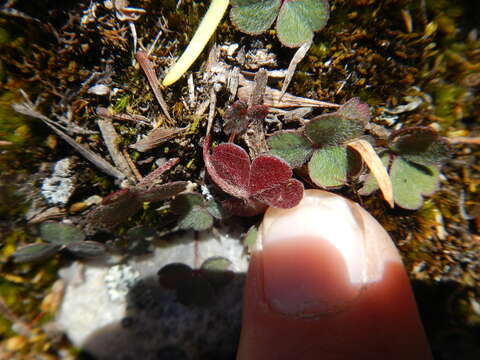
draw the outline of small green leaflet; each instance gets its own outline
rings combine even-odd
[[[248,34],[257,35],[268,30],[276,19],[276,29],[278,38],[283,45],[290,47],[297,47],[310,40],[313,36],[313,32],[321,30],[326,24],[330,13],[328,0],[232,0],[232,8],[230,14],[231,21],[239,30]]]

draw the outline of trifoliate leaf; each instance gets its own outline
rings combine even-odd
[[[238,100],[227,108],[223,116],[224,124],[223,129],[224,133],[228,135],[235,132],[238,136],[239,135],[246,131],[248,125],[247,112],[248,108],[248,104],[244,101]]]
[[[224,219],[230,216],[231,214],[218,203],[215,199],[210,199],[212,200],[207,201],[205,210],[206,209],[214,218],[219,219]]]
[[[361,102],[359,98],[352,98],[342,105],[340,107],[336,113],[348,119],[352,120],[356,120],[365,126],[371,119],[369,106],[365,103]]]
[[[428,196],[434,193],[438,187],[439,181],[439,172],[436,166],[433,165],[425,166],[406,161],[401,157],[397,156],[393,161],[390,171],[390,175],[393,187],[395,203],[405,209],[415,210],[421,207],[423,203],[423,199],[422,195]]]
[[[437,132],[431,128],[427,127],[413,127],[411,128],[406,128],[393,133],[390,138],[391,142],[390,147],[391,150],[402,157],[406,160],[419,164],[426,165],[430,165],[437,164],[442,161],[448,159],[452,150],[446,140],[439,136]]]
[[[343,186],[347,181],[349,176],[353,176],[359,172],[362,164],[361,159],[357,153],[347,148],[339,146],[332,146],[316,150],[313,154],[311,159],[308,164],[309,174],[313,182],[318,186],[326,188]]]
[[[232,262],[228,259],[223,257],[211,257],[203,262],[201,266],[201,272],[213,286],[217,290],[223,287],[229,283],[234,277],[233,266]]]
[[[106,252],[106,246],[101,243],[94,241],[83,241],[79,242],[73,242],[68,244],[66,248],[77,256],[82,257],[95,257],[104,255]]]
[[[32,262],[44,260],[50,257],[60,249],[60,246],[58,245],[46,243],[36,243],[34,244],[30,244],[20,248],[13,254],[13,258],[16,263]]]
[[[204,201],[202,195],[195,193],[188,193],[186,194],[182,194],[176,197],[174,201],[172,201],[171,208],[172,211],[180,216],[178,223],[179,228],[184,229],[192,229],[196,231],[202,231],[210,228],[213,224],[213,217],[204,207]]]
[[[288,163],[293,168],[301,167],[308,159],[312,151],[312,144],[302,135],[298,133],[289,131],[282,131],[276,133],[268,139],[268,143],[271,148],[270,154],[277,156]]]
[[[66,245],[72,242],[84,241],[85,235],[82,230],[74,226],[62,223],[56,223],[52,222],[50,223],[45,223],[41,224],[40,229],[40,235],[42,239],[53,244],[60,245]]]
[[[363,124],[358,121],[346,118],[335,113],[329,114],[321,115],[312,119],[305,127],[305,134],[314,144],[322,146],[329,146],[338,145],[344,142],[358,137],[362,135],[364,130]]]
[[[207,171],[216,184],[227,193],[241,200],[248,208],[253,209],[249,203],[259,201],[270,206],[281,208],[289,208],[298,204],[303,195],[303,184],[292,178],[292,170],[286,162],[279,158],[269,155],[261,155],[255,158],[251,163],[248,155],[244,149],[231,143],[217,145],[210,156],[209,147],[212,139],[208,136],[203,147],[203,157]],[[255,204],[254,208],[259,208]],[[229,210],[234,208],[228,207]]]
[[[313,32],[320,30],[326,25],[329,17],[329,5],[327,0],[292,0],[290,1],[284,1],[280,10],[276,26],[277,36],[282,44],[289,47],[297,47],[313,38]]]
[[[260,34],[270,28],[277,16],[279,8],[281,4],[281,0],[232,0],[232,8],[230,14],[230,18],[233,24],[242,32],[252,35]]]

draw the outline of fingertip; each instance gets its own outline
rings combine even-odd
[[[244,298],[243,323],[238,359],[318,359],[321,353],[322,358],[417,359],[430,359],[430,354],[408,279],[396,249],[385,230],[363,209],[342,197],[318,190],[309,190],[297,208],[286,210],[268,210],[259,232],[260,249],[253,254],[247,278]]]

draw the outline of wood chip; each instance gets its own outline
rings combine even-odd
[[[242,137],[246,143],[249,149],[250,156],[252,159],[256,158],[260,154],[268,151],[268,146],[265,137],[263,120],[254,120],[248,125],[248,129]],[[248,102],[249,106],[264,104],[264,95],[268,78],[268,72],[264,69],[260,69],[255,76],[254,84],[252,88],[253,90],[250,94]]]
[[[119,137],[110,119],[99,119],[97,122],[103,138],[105,142],[107,148],[114,163],[119,170],[124,173],[125,177],[133,180],[133,174],[129,165],[127,161],[118,146],[118,142]]]
[[[480,144],[480,137],[475,137],[461,136],[458,136],[454,137],[447,137],[446,139],[452,144]]]
[[[299,97],[286,93],[281,99],[281,91],[273,88],[267,87],[264,97],[264,104],[270,107],[280,108],[299,107],[311,107],[334,108],[338,108],[340,105],[332,103],[306,98]],[[253,86],[252,81],[244,80],[240,83],[247,84],[246,86],[243,86],[238,89],[238,98],[243,99],[248,99],[252,91]]]
[[[66,211],[63,209],[56,207],[52,207],[40,212],[40,213],[36,214],[28,220],[28,224],[30,225],[39,224],[45,221],[49,220],[58,219],[63,217],[66,215]]]
[[[253,105],[263,105],[264,101],[264,96],[267,85],[268,79],[268,74],[265,69],[261,68],[257,72],[254,79],[252,90],[249,97],[248,104],[249,107]]]
[[[217,99],[216,93],[213,85],[210,90],[209,97],[210,97],[209,110],[206,135],[208,136],[210,133],[212,127],[215,114]]]
[[[377,182],[385,200],[393,209],[394,205],[393,189],[391,181],[386,169],[381,160],[375,151],[370,143],[366,141],[361,139],[357,139],[347,144],[349,146],[360,154],[362,158],[365,162],[371,171]]]

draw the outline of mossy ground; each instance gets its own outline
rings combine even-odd
[[[22,117],[11,110],[10,104],[21,100],[17,90],[24,89],[34,100],[41,96],[40,110],[48,116],[70,113],[75,124],[96,131],[96,106],[109,106],[117,113],[140,114],[164,124],[164,120],[142,72],[132,64],[131,40],[127,23],[119,24],[112,13],[101,7],[96,11],[97,22],[81,26],[81,20],[91,1],[45,2],[18,1],[15,8],[36,18],[41,22],[4,15],[0,18],[0,139],[9,143],[0,147],[0,234],[0,296],[8,311],[0,303],[0,351],[13,351],[20,358],[40,354],[46,358],[57,358],[58,349],[68,346],[43,328],[50,315],[41,309],[40,304],[55,280],[60,263],[69,259],[57,257],[45,263],[14,265],[10,257],[16,247],[36,240],[35,228],[25,224],[24,215],[38,195],[39,183],[44,165],[76,153],[37,120]],[[477,34],[479,6],[470,1],[332,0],[332,16],[326,28],[315,36],[315,41],[306,58],[299,66],[288,91],[293,94],[341,104],[357,95],[380,115],[383,108],[393,108],[402,103],[408,94],[428,99],[414,111],[401,113],[395,122],[410,125],[436,125],[443,136],[480,136],[480,41]],[[363,203],[393,236],[405,259],[434,352],[441,359],[471,359],[479,357],[480,315],[473,310],[480,299],[480,206],[480,145],[458,144],[453,159],[442,168],[441,188],[417,211],[389,210],[378,194],[360,199],[353,185],[340,193]],[[154,52],[160,74],[187,44],[209,2],[184,0],[177,11],[175,1],[140,0],[129,2],[147,11],[135,24],[139,40],[146,46],[151,43],[159,30],[165,25],[160,44]],[[167,142],[147,155],[131,151],[131,155],[143,175],[151,170],[154,163],[143,161],[148,157],[181,157],[181,162],[169,175],[169,180],[198,180],[203,166],[198,146],[205,132],[206,116],[196,117],[181,99],[187,94],[186,81],[181,80],[164,93],[178,127],[193,125],[186,138]],[[238,43],[248,49],[257,39],[277,56],[278,68],[286,68],[295,50],[281,47],[272,32],[255,38],[238,33],[226,19],[215,34],[217,43]],[[92,168],[82,173],[73,202],[95,194],[103,196],[115,190],[112,180]],[[110,85],[122,89],[108,99],[80,91],[83,82],[94,72],[103,73]],[[120,228],[119,233],[139,222],[157,227],[167,222],[150,207]],[[142,124],[120,123],[116,128],[125,147],[148,129]],[[76,141],[88,144],[91,149],[109,158],[99,135],[76,135]],[[207,56],[207,51],[195,64],[192,71],[198,71]],[[219,94],[218,108],[223,110],[227,97]],[[25,322],[29,330],[22,334],[17,328]],[[373,122],[390,126],[379,116]]]

